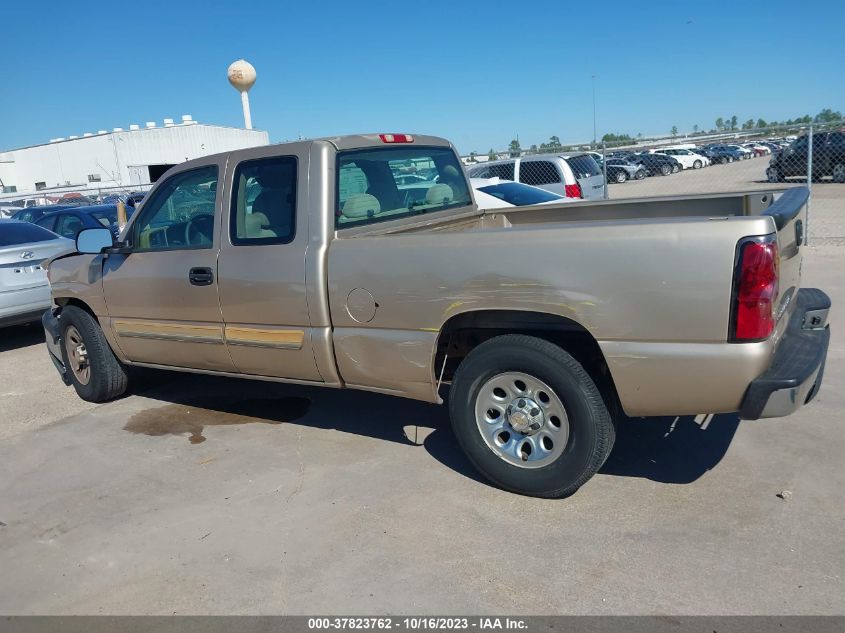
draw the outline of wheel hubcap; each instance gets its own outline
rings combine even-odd
[[[478,393],[475,410],[478,430],[487,445],[497,456],[514,465],[525,468],[538,468],[549,464],[561,455],[567,444],[569,433],[568,417],[560,399],[546,383],[530,375],[520,372],[506,372],[492,377],[484,383]]]
[[[71,325],[66,331],[65,336],[65,343],[70,369],[80,384],[87,385],[90,379],[90,365],[87,354],[87,350],[81,335],[75,327]]]

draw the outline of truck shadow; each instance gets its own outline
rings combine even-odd
[[[39,321],[28,324],[16,325],[3,328],[0,337],[0,352],[4,352],[40,344],[44,345],[44,331]],[[46,356],[46,347],[45,349],[45,358]]]
[[[161,407],[151,407],[135,414],[123,428],[131,433],[155,436],[182,436],[192,444],[216,440],[213,427],[252,423],[272,425],[291,424],[339,431],[407,445],[420,445],[441,464],[470,479],[484,482],[460,450],[451,431],[447,407],[379,394],[155,371],[145,375],[132,391],[163,402]],[[618,424],[615,448],[599,473],[615,476],[644,478],[663,483],[682,484],[692,483],[717,465],[726,453],[739,424],[737,414],[712,416],[686,416],[675,418],[625,418]]]

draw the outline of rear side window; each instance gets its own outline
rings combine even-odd
[[[12,222],[0,222],[0,247],[37,242],[47,241],[57,239],[58,236],[48,230],[33,224]]]
[[[295,233],[297,172],[297,159],[291,155],[245,161],[239,164],[235,170],[230,221],[230,237],[233,245],[285,244],[293,240]]]
[[[452,150],[445,147],[430,147],[402,146],[350,151],[338,153],[336,228],[362,225],[470,205],[471,199],[463,167]],[[407,175],[422,175],[424,180],[408,179]]]
[[[566,159],[574,174],[577,179],[581,179],[599,175],[601,173],[597,163],[590,155],[581,155]]]
[[[544,185],[557,183],[561,183],[561,177],[555,164],[550,161],[520,161],[519,179],[521,183],[532,185]]]
[[[511,160],[510,162],[490,164],[474,168],[469,172],[471,177],[476,178],[493,178],[497,177],[503,180],[514,180],[515,172],[515,163]]]

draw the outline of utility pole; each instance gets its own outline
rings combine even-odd
[[[593,139],[592,146],[595,150],[597,140],[596,123],[596,102],[595,83],[596,75],[591,75],[592,90],[593,112]]]

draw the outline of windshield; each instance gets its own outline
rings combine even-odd
[[[564,197],[541,189],[513,182],[506,182],[497,184],[479,187],[478,190],[516,206],[523,206],[563,199]]]
[[[471,198],[462,166],[451,149],[442,147],[390,147],[339,153],[338,159],[338,174],[336,220],[337,228],[369,224],[408,216],[464,206],[471,204]],[[422,175],[423,179],[407,178],[411,175]]]
[[[58,239],[57,235],[39,226],[27,223],[7,222],[0,222],[0,247],[46,241]]]
[[[98,220],[104,226],[108,228],[114,225],[117,225],[117,213],[116,209],[114,210],[93,212],[89,215]]]

